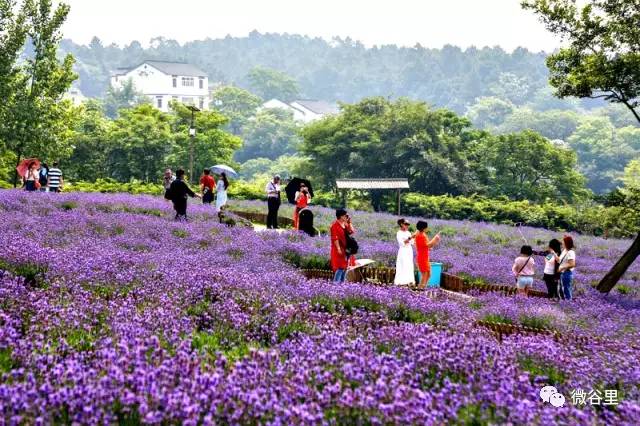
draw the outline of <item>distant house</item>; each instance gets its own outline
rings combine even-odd
[[[314,100],[295,100],[289,103],[284,102],[277,99],[271,99],[263,104],[261,108],[279,108],[292,111],[294,119],[307,123],[324,117],[328,115],[336,114],[340,111],[337,105],[328,103],[329,102]]]
[[[124,84],[127,80],[131,79],[137,91],[142,93],[150,98],[154,106],[165,112],[169,110],[169,102],[173,100],[189,105],[193,105],[202,110],[207,110],[209,106],[209,84],[207,74],[198,68],[190,64],[184,63],[148,60],[132,68],[119,68],[111,77],[111,86],[117,88]]]

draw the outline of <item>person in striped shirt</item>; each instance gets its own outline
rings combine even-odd
[[[64,182],[63,181],[63,176],[62,172],[58,167],[58,163],[54,161],[53,167],[49,169],[47,186],[50,192],[59,192],[62,190]]]

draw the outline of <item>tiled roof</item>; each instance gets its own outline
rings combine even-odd
[[[336,185],[338,189],[409,189],[408,179],[395,179],[397,178],[381,179],[372,178],[370,179],[340,179],[336,180]]]

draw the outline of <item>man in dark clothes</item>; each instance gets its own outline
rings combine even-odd
[[[185,170],[179,168],[176,172],[176,180],[172,182],[169,191],[169,198],[172,202],[176,213],[175,220],[187,220],[186,209],[187,211],[187,201],[188,197],[196,197],[201,198],[200,195],[193,192],[184,181]]]

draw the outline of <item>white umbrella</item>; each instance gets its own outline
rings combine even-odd
[[[217,165],[215,165],[210,168],[211,172],[219,174],[223,172],[228,176],[234,177],[234,178],[238,176],[238,174],[234,169],[229,166],[221,164]]]

